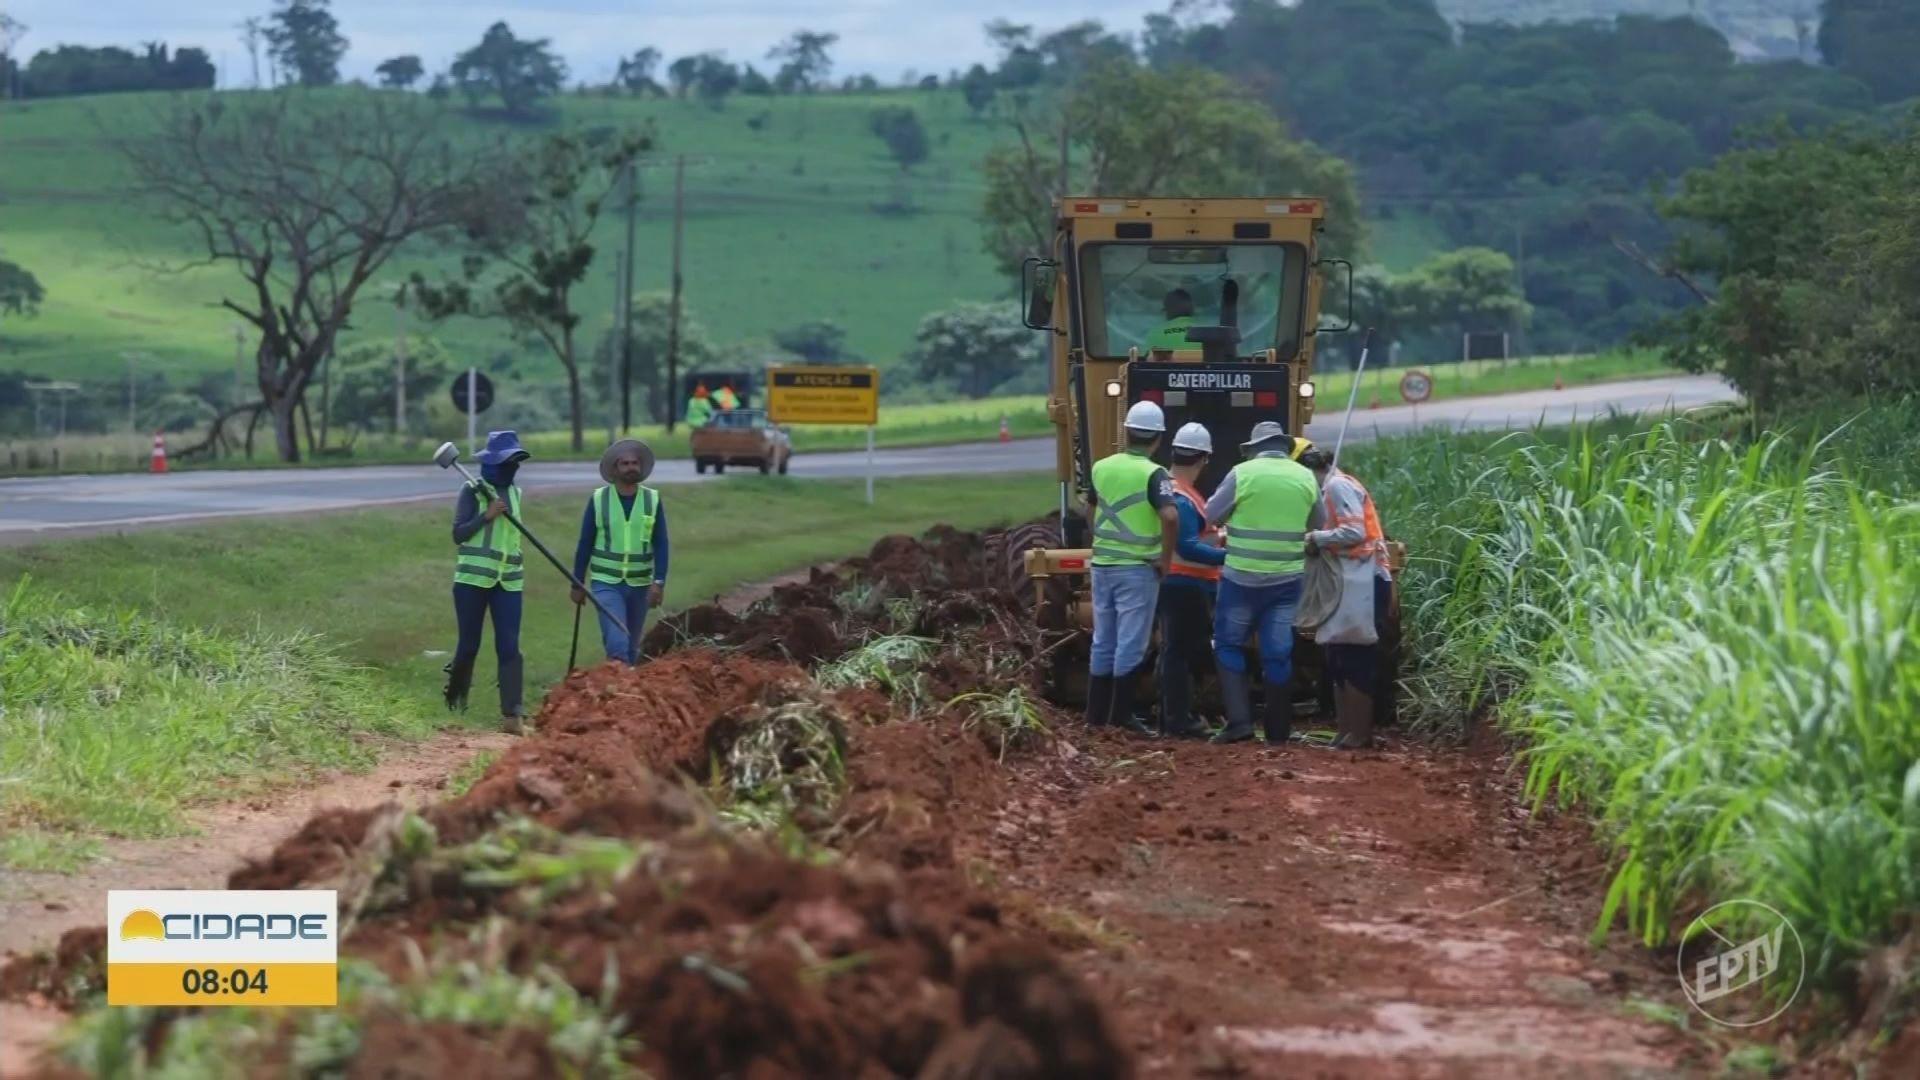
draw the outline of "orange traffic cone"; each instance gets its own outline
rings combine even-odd
[[[1377,392],[1370,395],[1369,410],[1376,410],[1380,408],[1380,400]]]
[[[1006,442],[1010,441],[1010,433],[1008,420],[1004,412],[999,420],[998,435],[999,442]]]
[[[156,474],[166,473],[168,469],[163,432],[156,431],[151,458],[150,471]]]

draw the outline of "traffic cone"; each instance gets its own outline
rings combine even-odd
[[[1560,375],[1556,374],[1556,375],[1553,385],[1554,390],[1559,391],[1564,389],[1564,384]]]
[[[150,468],[151,472],[155,474],[167,473],[168,469],[163,432],[157,431],[154,440]]]
[[[1380,400],[1377,392],[1370,395],[1369,410],[1376,410],[1380,408]]]
[[[1010,441],[1010,431],[1007,416],[1003,413],[999,420],[998,435],[998,439],[1001,443]]]

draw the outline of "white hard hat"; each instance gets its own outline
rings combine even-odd
[[[1211,454],[1213,449],[1210,433],[1205,426],[1197,422],[1189,422],[1181,427],[1176,434],[1172,444],[1174,448]]]
[[[1164,414],[1160,406],[1151,401],[1143,400],[1132,405],[1126,414],[1124,425],[1128,430],[1141,432],[1164,433],[1165,429]]]

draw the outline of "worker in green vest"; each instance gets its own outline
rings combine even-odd
[[[1164,413],[1156,403],[1144,400],[1131,406],[1124,420],[1126,449],[1093,463],[1089,507],[1093,537],[1091,576],[1093,616],[1087,720],[1089,726],[1115,725],[1140,736],[1152,733],[1133,716],[1135,687],[1146,660],[1156,609],[1160,578],[1172,562],[1178,530],[1177,498],[1167,471],[1150,458],[1165,433]]]
[[[603,455],[599,470],[606,485],[596,490],[587,502],[575,554],[574,577],[588,586],[603,610],[598,617],[606,658],[629,665],[637,663],[644,625],[649,611],[658,608],[663,598],[669,554],[665,511],[658,491],[643,484],[655,467],[655,455],[642,441],[624,438],[612,444]],[[587,592],[576,586],[571,593],[576,606],[587,603]],[[614,612],[625,624],[625,629],[607,617],[606,611]]]
[[[1256,635],[1265,691],[1264,734],[1269,746],[1283,746],[1291,735],[1291,659],[1295,612],[1300,601],[1305,565],[1305,534],[1320,492],[1314,474],[1296,460],[1296,442],[1278,422],[1258,423],[1242,447],[1243,461],[1225,477],[1206,505],[1207,521],[1226,528],[1226,555],[1215,609],[1214,644],[1228,724],[1213,741],[1227,744],[1252,738],[1253,726],[1246,647],[1250,635]]]
[[[710,420],[714,411],[714,407],[707,388],[703,380],[697,381],[685,409],[684,418],[688,425],[697,427],[706,425]]]
[[[486,618],[491,612],[497,660],[500,701],[505,731],[517,733],[522,729],[523,661],[519,646],[524,570],[520,531],[505,516],[520,519],[521,492],[514,482],[519,464],[530,457],[513,431],[490,432],[484,448],[475,456],[481,467],[480,484],[462,487],[456,506],[452,535],[457,551],[453,590],[458,635],[453,657],[446,667],[445,701],[450,709],[463,710],[466,704]]]
[[[1148,336],[1145,347],[1149,350],[1159,349],[1172,350],[1197,348],[1198,344],[1187,341],[1187,334],[1193,322],[1194,304],[1190,294],[1186,290],[1177,288],[1167,293],[1163,301],[1163,312],[1167,321]]]
[[[739,407],[739,399],[732,386],[730,378],[723,378],[721,385],[714,395],[715,405],[720,411],[729,411]]]

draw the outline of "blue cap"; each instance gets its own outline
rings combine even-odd
[[[484,465],[496,465],[528,458],[532,455],[520,445],[516,432],[510,430],[489,432],[484,448],[476,454],[476,460]]]

